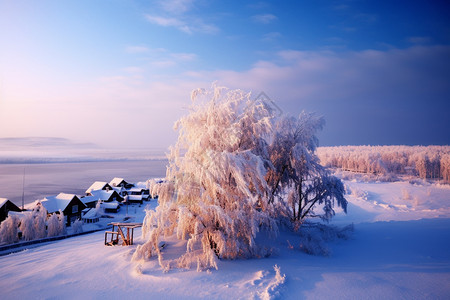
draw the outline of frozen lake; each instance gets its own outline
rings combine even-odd
[[[167,160],[159,160],[119,161],[109,161],[69,163],[18,164],[0,164],[0,198],[8,198],[17,205],[21,207],[22,197],[23,174],[25,168],[25,193],[24,200],[25,204],[48,196],[55,195],[61,192],[70,193],[81,195],[95,181],[104,181],[108,182],[115,177],[120,177],[130,182],[135,182],[144,181],[150,178],[159,177],[165,177]]]

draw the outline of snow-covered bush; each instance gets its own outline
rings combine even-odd
[[[199,270],[212,267],[217,268],[216,258],[257,257],[267,256],[267,247],[261,247],[254,241],[259,232],[275,236],[278,230],[277,220],[286,218],[299,226],[304,218],[314,215],[314,205],[321,204],[324,210],[323,216],[328,220],[333,214],[334,201],[345,210],[344,188],[340,180],[332,176],[319,164],[314,152],[317,145],[316,131],[322,126],[323,120],[311,114],[302,113],[298,118],[283,117],[279,119],[275,118],[268,104],[250,99],[252,94],[237,90],[230,90],[214,85],[211,91],[199,89],[192,93],[193,103],[189,114],[178,121],[174,127],[179,130],[179,138],[169,155],[169,162],[165,181],[152,186],[152,194],[159,194],[159,205],[155,211],[147,210],[142,231],[146,243],[138,246],[133,258],[135,260],[157,255],[161,266],[165,271],[174,264],[163,260],[159,245],[160,239],[176,234],[177,238],[188,241],[186,252],[176,263],[176,267],[189,267],[194,262]]]
[[[44,207],[43,205],[38,205],[33,209],[34,225],[34,238],[32,239],[38,239],[43,238],[47,236],[46,222],[47,218],[47,211]]]
[[[316,133],[323,127],[324,119],[311,113],[302,112],[298,118],[283,116],[276,124],[271,145],[267,148],[272,165],[267,174],[268,182],[271,190],[269,202],[277,206],[277,214],[289,216],[290,220],[295,223],[300,223],[309,216],[316,216],[314,209],[317,204],[322,205],[324,213],[319,215],[328,221],[334,214],[332,207],[335,203],[346,211],[347,203],[344,197],[345,191],[344,186],[339,179],[331,175],[320,163],[315,153],[318,143]],[[274,201],[277,194],[279,205]]]
[[[50,237],[62,235],[66,235],[66,228],[64,215],[60,209],[59,214],[55,213],[51,214],[47,221],[47,236]]]
[[[83,226],[82,228],[83,222],[83,221],[79,219],[78,219],[73,222],[71,228],[72,226],[72,234],[76,234],[84,232],[83,231]]]
[[[59,226],[59,231],[60,235],[66,235],[67,233],[66,226],[66,222],[64,214],[60,209],[59,212],[58,216]]]
[[[337,227],[328,225],[318,224],[307,224],[307,226],[303,226],[300,230],[301,241],[300,242],[300,250],[308,254],[315,255],[325,256],[329,256],[331,252],[327,242],[333,241],[337,239],[348,239],[352,234],[354,230],[353,224],[347,226],[342,228]]]
[[[53,213],[49,218],[47,221],[48,231],[47,233],[48,237],[58,236],[59,234],[59,221],[58,217],[56,213]]]
[[[19,221],[18,217],[13,215],[9,215],[4,221],[0,223],[0,243],[10,244],[18,241],[19,240],[18,233],[18,229]]]
[[[26,241],[43,238],[47,236],[46,222],[47,216],[47,210],[39,203],[30,211],[24,212],[22,217],[20,221],[20,225],[19,227],[22,233],[22,238]]]

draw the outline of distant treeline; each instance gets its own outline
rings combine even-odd
[[[435,179],[450,183],[450,146],[338,146],[336,147],[320,147],[317,151],[322,165],[338,168],[349,171],[376,174],[383,174],[414,175],[424,179]]]

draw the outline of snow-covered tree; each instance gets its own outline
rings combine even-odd
[[[340,146],[338,147],[322,147],[318,149],[318,155],[323,165],[330,167],[340,168],[347,171],[360,172],[381,175],[397,174],[416,175],[424,179],[442,179],[446,182],[449,182],[446,164],[450,153],[450,146]]]
[[[38,202],[35,207],[30,211],[24,212],[20,222],[20,227],[19,227],[22,232],[22,238],[27,241],[47,237],[46,223],[47,215],[47,210]]]
[[[266,250],[255,242],[258,232],[264,231],[269,234],[277,234],[277,219],[288,214],[293,222],[312,215],[315,204],[323,204],[326,218],[331,216],[334,199],[345,209],[346,202],[343,198],[343,186],[339,180],[329,175],[319,163],[314,151],[317,145],[316,132],[323,124],[323,120],[310,114],[302,113],[299,118],[282,118],[274,127],[275,119],[265,102],[251,100],[251,94],[238,90],[229,90],[214,85],[212,91],[196,90],[191,94],[193,102],[189,114],[178,121],[175,128],[179,130],[179,138],[169,155],[169,162],[165,182],[152,186],[152,194],[159,194],[159,205],[155,211],[147,210],[142,231],[146,244],[138,246],[133,259],[139,259],[157,255],[161,266],[167,270],[172,264],[164,261],[160,249],[160,239],[176,234],[179,239],[187,240],[187,249],[185,254],[177,260],[176,267],[188,267],[195,262],[198,269],[216,267],[216,258],[234,258],[266,255]],[[284,197],[290,189],[297,191],[288,198]],[[292,205],[286,205],[290,200]]]
[[[323,127],[324,119],[311,113],[302,112],[298,118],[285,116],[277,121],[272,142],[269,148],[270,157],[273,167],[267,174],[267,179],[271,189],[269,203],[276,205],[275,196],[278,196],[278,205],[277,212],[289,217],[291,221],[297,223],[312,215],[316,215],[314,209],[317,204],[322,204],[324,212],[321,216],[328,220],[334,215],[333,207],[334,201],[346,211],[347,202],[344,197],[344,187],[341,181],[332,175],[321,165],[315,151],[319,142],[315,134]]]
[[[59,219],[56,213],[54,213],[48,218],[47,222],[48,230],[48,237],[51,237],[60,235],[59,223]]]
[[[66,220],[64,214],[60,209],[59,212],[58,216],[59,226],[59,234],[61,235],[65,235],[67,234],[66,225]]]
[[[79,219],[78,219],[73,222],[71,228],[72,226],[72,234],[82,233],[83,231],[83,226],[82,228],[83,222],[83,221]]]
[[[215,86],[211,94],[203,90],[193,91],[191,113],[177,122],[176,127],[180,131],[178,142],[171,150],[166,178],[167,182],[160,184],[158,189],[159,205],[155,213],[148,212],[144,224],[143,232],[150,240],[142,247],[138,247],[134,258],[149,256],[152,252],[159,253],[158,243],[160,237],[175,233],[179,239],[187,239],[187,252],[180,260],[180,266],[189,266],[193,252],[200,247],[203,255],[197,257],[197,268],[216,267],[215,257],[226,258],[246,257],[261,254],[254,240],[260,228],[275,232],[276,224],[267,212],[260,209],[260,204],[266,202],[268,188],[265,178],[265,163],[260,154],[264,149],[264,135],[270,133],[271,123],[271,115],[262,104],[256,104],[250,98],[250,94],[237,90],[228,90]],[[199,96],[207,97],[208,102],[201,102]]]
[[[18,231],[19,221],[18,217],[17,217],[13,215],[9,215],[0,225],[0,243],[10,244],[18,241],[19,240],[18,235]]]
[[[37,206],[33,209],[34,227],[34,238],[32,239],[38,239],[43,238],[47,236],[46,222],[47,218],[47,211],[43,205],[35,205]]]

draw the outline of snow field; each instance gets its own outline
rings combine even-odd
[[[331,223],[342,226],[354,223],[354,232],[347,240],[335,239],[327,241],[330,252],[328,256],[310,256],[299,249],[303,239],[297,234],[282,231],[276,239],[266,240],[276,250],[273,255],[266,258],[256,259],[218,260],[218,270],[197,272],[195,262],[190,269],[174,269],[164,272],[160,266],[156,256],[146,261],[132,262],[131,258],[137,245],[145,243],[140,236],[140,230],[135,231],[135,245],[128,247],[108,247],[103,245],[104,233],[100,232],[47,244],[0,257],[0,287],[3,299],[96,299],[100,298],[125,299],[358,299],[448,299],[450,295],[450,219],[449,211],[450,189],[446,186],[434,185],[414,185],[407,182],[381,183],[368,183],[353,181],[346,181],[349,202],[348,215],[339,211]],[[164,262],[170,262],[185,252],[187,243],[174,238],[168,240],[163,252]]]

